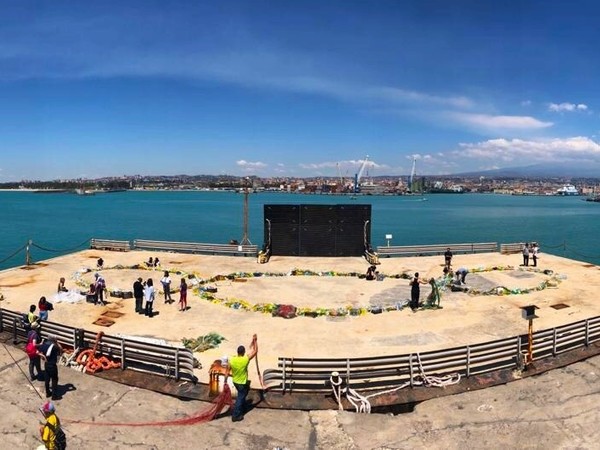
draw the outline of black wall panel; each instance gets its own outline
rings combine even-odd
[[[364,251],[365,230],[368,244],[370,241],[371,205],[264,205],[264,242],[271,244],[271,251],[273,255],[293,256],[362,256]]]

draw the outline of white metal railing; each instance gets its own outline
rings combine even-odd
[[[122,370],[127,369],[140,371],[175,378],[176,380],[183,379],[196,382],[197,378],[194,374],[194,358],[191,350],[184,348],[146,343],[131,339],[117,337],[104,334],[99,343],[97,350],[99,354],[120,362]],[[83,349],[92,348],[96,340],[97,333],[79,328],[72,327],[54,322],[42,321],[41,336],[55,335],[60,343],[74,349],[78,348]],[[0,332],[12,332],[14,344],[26,340],[26,331],[21,322],[21,318],[23,314],[5,309],[0,309]]]
[[[264,370],[264,381],[268,388],[280,388],[283,392],[295,390],[310,391],[330,391],[328,382],[332,372],[337,370],[352,389],[372,389],[397,386],[406,382],[412,383],[421,368],[427,373],[441,376],[459,373],[465,377],[511,368],[518,368],[528,347],[528,339],[526,335],[520,335],[493,341],[449,349],[424,352],[418,354],[421,365],[417,367],[416,354],[410,354],[364,358],[346,358],[322,359],[279,357],[278,368]],[[583,347],[600,340],[600,315],[592,318],[533,333],[533,360],[551,357]]]

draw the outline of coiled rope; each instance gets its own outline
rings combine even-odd
[[[337,372],[332,372],[330,378],[333,394],[338,404],[339,411],[344,409],[341,400],[341,394],[345,394],[347,399],[353,406],[356,412],[369,414],[371,411],[371,405],[369,399],[379,396],[389,394],[400,390],[408,386],[441,387],[457,384],[462,380],[460,373],[438,376],[427,375],[424,369],[419,353],[415,353],[418,364],[419,374],[411,380],[391,389],[374,393],[366,396],[361,395],[355,390],[347,386],[341,390],[342,379]]]

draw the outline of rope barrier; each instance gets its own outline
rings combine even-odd
[[[558,245],[553,246],[545,244],[546,243],[538,243],[540,248],[541,247],[543,246],[544,249],[551,249],[566,248],[566,241]]]
[[[600,255],[588,255],[569,248],[565,250],[566,251],[575,255],[587,259],[600,259]]]
[[[0,260],[0,264],[1,264],[9,260],[25,249],[27,246],[27,244],[24,245],[12,254],[9,256],[2,260]]]
[[[47,248],[39,245],[33,242],[32,241],[32,246],[44,251],[52,252],[57,253],[67,253],[78,249],[89,242],[92,238],[89,238],[84,241],[75,247],[67,249],[59,250]]]

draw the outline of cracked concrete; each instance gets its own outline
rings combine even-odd
[[[72,383],[77,389],[68,392],[56,403],[71,449],[101,450],[140,449],[146,450],[229,449],[259,450],[288,449],[328,450],[332,449],[389,450],[421,448],[434,449],[596,449],[600,440],[600,407],[600,356],[538,376],[483,390],[431,400],[417,405],[413,413],[394,416],[381,414],[361,415],[352,412],[326,411],[302,412],[298,411],[253,409],[240,423],[232,423],[227,415],[209,423],[184,426],[107,427],[96,424],[72,423],[73,420],[126,423],[169,420],[191,415],[205,408],[207,404],[195,401],[185,401],[143,390],[113,383],[64,368],[60,369],[60,384]],[[42,418],[37,408],[44,402],[32,388],[20,368],[26,371],[27,367],[20,348],[1,346],[0,351],[0,367],[6,368],[0,379],[0,438],[4,449],[34,449],[39,445],[38,427]],[[43,383],[36,382],[37,391],[43,392]]]

